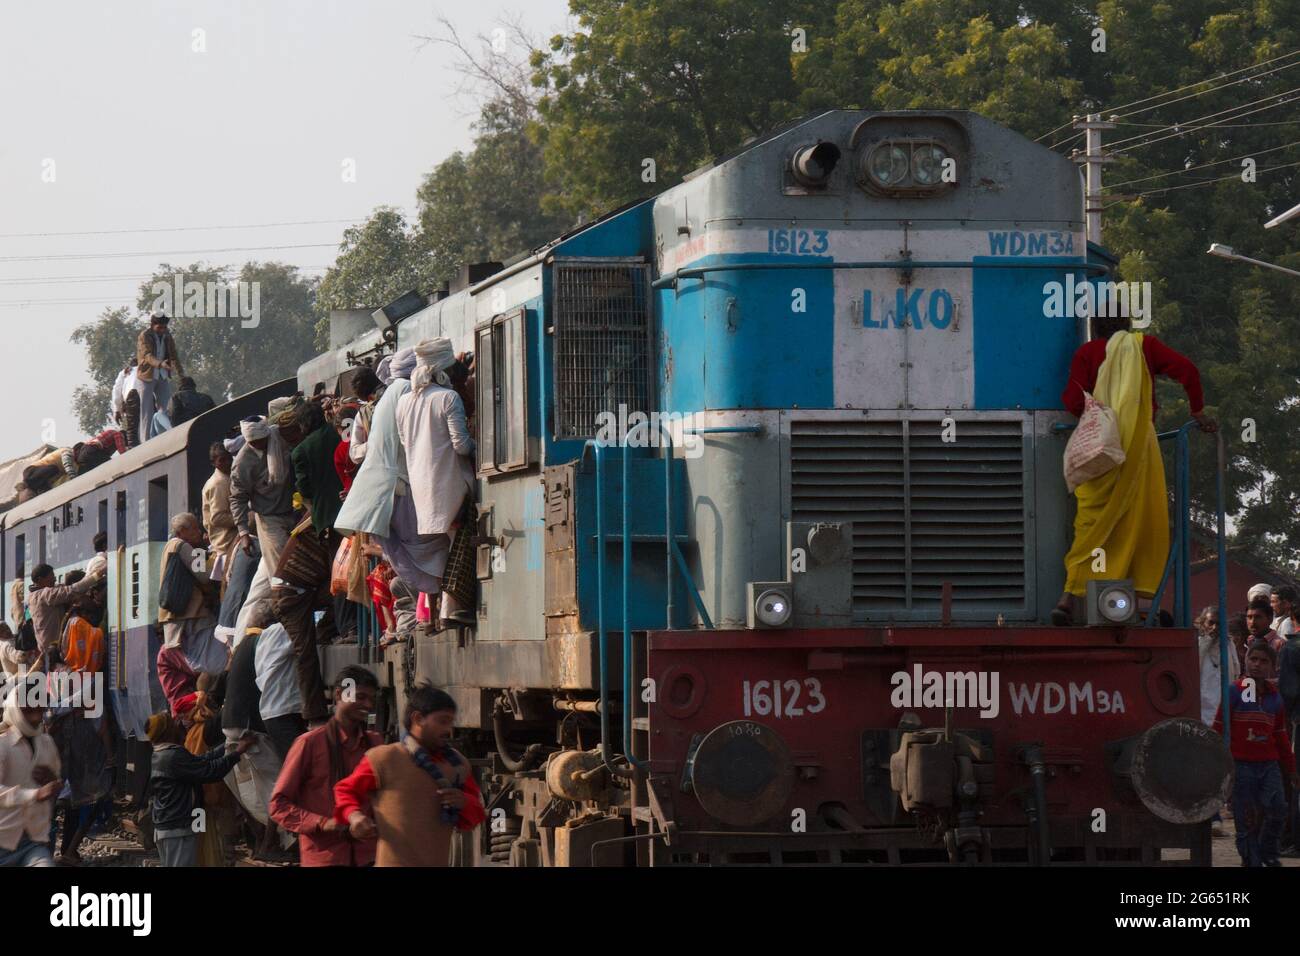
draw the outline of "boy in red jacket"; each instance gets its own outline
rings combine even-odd
[[[1232,805],[1235,818],[1237,847],[1244,866],[1280,866],[1279,839],[1287,814],[1287,803],[1281,771],[1287,772],[1293,787],[1297,784],[1296,764],[1287,729],[1283,704],[1275,681],[1270,679],[1275,663],[1275,651],[1263,641],[1251,644],[1246,657],[1246,675],[1233,685],[1229,699],[1231,718],[1231,751],[1235,765]],[[1222,709],[1221,705],[1212,727],[1218,734],[1223,731]]]

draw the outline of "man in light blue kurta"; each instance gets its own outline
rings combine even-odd
[[[365,457],[335,521],[335,529],[346,536],[358,531],[383,536],[388,535],[392,517],[395,493],[399,482],[408,480],[404,453],[396,425],[396,409],[399,399],[411,388],[409,379],[415,363],[414,349],[404,349],[394,356],[390,368],[393,378],[375,408],[370,429]]]

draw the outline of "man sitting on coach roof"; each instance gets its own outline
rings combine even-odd
[[[170,427],[175,427],[215,407],[215,402],[211,396],[197,391],[195,380],[187,375],[179,378],[179,388],[167,404],[166,413]]]

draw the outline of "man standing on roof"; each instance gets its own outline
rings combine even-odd
[[[141,331],[137,340],[137,358],[138,362],[136,392],[139,397],[139,426],[146,430],[153,419],[155,412],[165,408],[172,392],[170,380],[173,375],[179,377],[184,371],[172,336],[168,329],[169,319],[164,313],[155,313],[151,318],[150,327]]]

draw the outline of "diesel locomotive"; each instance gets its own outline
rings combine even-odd
[[[1222,800],[1231,770],[1222,743],[1199,723],[1196,643],[1184,610],[1176,627],[1147,627],[1125,618],[1067,629],[1048,625],[1061,586],[1073,512],[1060,467],[1071,421],[1059,403],[1072,353],[1087,336],[1086,320],[1043,307],[1049,282],[1080,285],[1111,275],[1116,261],[1084,236],[1080,174],[1072,161],[972,112],[873,112],[827,111],[750,142],[655,197],[617,210],[508,263],[475,264],[421,308],[376,311],[379,326],[300,370],[300,389],[337,384],[362,357],[442,335],[476,356],[478,626],[420,636],[385,662],[397,696],[414,681],[431,681],[456,697],[462,744],[480,766],[490,822],[464,856],[530,866],[835,862],[1208,863],[1210,818]]]
[[[1072,161],[969,111],[834,111],[810,117],[750,142],[654,197],[620,208],[509,262],[467,265],[450,288],[375,311],[334,315],[330,348],[287,381],[225,405],[3,516],[0,575],[8,585],[41,559],[62,569],[87,558],[93,529],[110,531],[110,687],[122,731],[142,740],[142,718],[162,703],[151,664],[157,651],[157,568],[169,513],[195,509],[211,439],[279,393],[346,390],[356,367],[435,335],[475,355],[477,625],[425,633],[381,651],[367,623],[360,644],[321,648],[327,677],[348,662],[372,666],[387,689],[377,722],[393,734],[407,689],[428,680],[457,700],[458,745],[477,767],[489,821],[456,848],[457,862],[540,866],[849,863],[1209,863],[1209,824],[1231,776],[1223,744],[1199,723],[1197,655],[1185,612],[1175,627],[1150,627],[1130,618],[1062,629],[1047,622],[1063,585],[1073,506],[1060,469],[1070,418],[1058,398],[1087,320],[1047,314],[1045,284],[1091,282],[1112,272],[1116,260],[1085,238],[1080,176]]]

